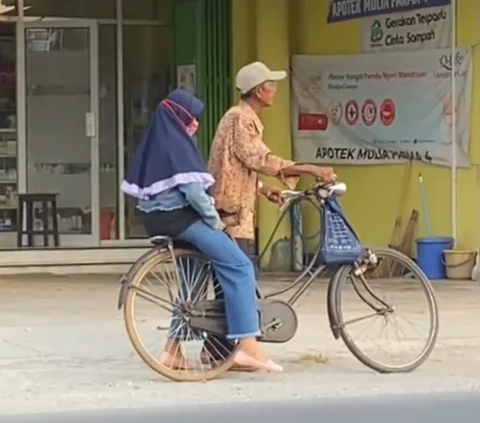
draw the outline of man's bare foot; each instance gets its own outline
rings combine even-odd
[[[192,361],[185,358],[181,350],[180,342],[172,339],[168,339],[166,343],[163,351],[160,357],[160,362],[165,366],[177,370],[186,370],[195,368],[195,363]]]
[[[195,363],[190,360],[186,359],[183,355],[172,356],[169,352],[164,351],[160,357],[160,363],[166,367],[176,370],[191,370],[195,368]]]

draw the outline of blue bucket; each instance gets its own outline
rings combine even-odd
[[[450,237],[425,237],[416,239],[417,251],[417,263],[419,266],[429,279],[433,280],[446,279],[446,270],[443,261],[443,252],[452,248],[454,240]]]

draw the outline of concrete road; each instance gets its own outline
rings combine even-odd
[[[480,419],[479,392],[460,392],[444,394],[388,396],[379,396],[370,398],[338,399],[319,399],[307,401],[291,401],[278,403],[270,402],[213,405],[200,407],[192,406],[173,408],[126,410],[118,409],[89,412],[23,415],[0,417],[3,423],[129,423],[133,421],[137,423],[156,423],[160,421],[171,423],[224,423],[230,421],[240,422],[257,421],[277,423],[291,423],[295,421],[305,423],[331,422],[340,423],[396,423],[419,422],[451,423],[456,421],[464,423],[478,423]]]
[[[125,332],[121,313],[116,308],[118,285],[114,277],[86,275],[81,277],[25,277],[14,279],[3,277],[0,286],[0,413],[40,413],[123,408],[177,407],[224,403],[246,404],[267,401],[283,402],[321,398],[343,397],[467,390],[479,390],[479,284],[474,282],[440,283],[435,285],[441,314],[440,335],[435,351],[423,366],[411,374],[380,375],[368,370],[353,358],[342,342],[333,339],[328,326],[325,310],[325,284],[317,284],[300,306],[300,328],[295,338],[287,344],[265,346],[272,358],[282,363],[285,369],[283,374],[250,374],[228,373],[222,379],[203,384],[178,384],[164,380],[150,370],[133,351]],[[406,294],[405,301],[412,310],[420,306]],[[263,283],[265,290],[273,289],[275,284]],[[6,420],[0,416],[0,423]]]

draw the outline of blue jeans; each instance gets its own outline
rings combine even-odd
[[[246,255],[224,232],[213,229],[202,221],[197,221],[178,237],[199,249],[210,261],[224,295],[228,332],[227,339],[235,339],[252,338],[260,335],[257,307],[256,284],[254,268],[252,262]],[[178,318],[174,312],[171,331],[176,325],[174,321]],[[183,289],[180,288],[179,292],[181,297]]]

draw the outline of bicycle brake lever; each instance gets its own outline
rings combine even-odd
[[[301,191],[287,190],[283,190],[281,193],[282,196],[287,198],[290,199],[299,195],[300,193],[301,195]]]

